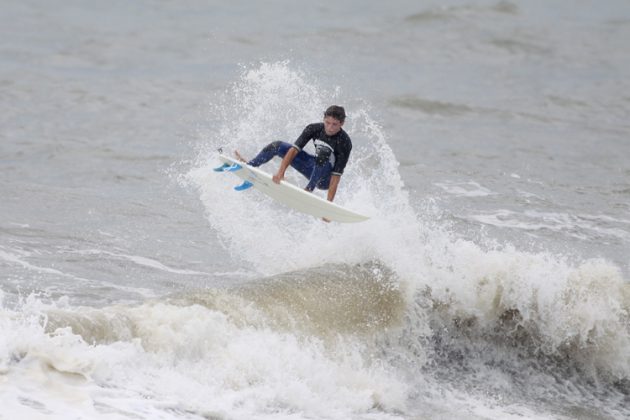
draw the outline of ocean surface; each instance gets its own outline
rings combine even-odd
[[[301,0],[239,1],[3,0],[0,11],[0,419],[382,420],[481,419],[630,419],[630,2],[624,0],[305,1]],[[237,177],[213,172],[218,148],[251,156],[272,140],[294,141],[306,124],[322,120],[323,109],[332,104],[344,105],[349,115],[344,127],[354,141],[353,151],[335,202],[372,216],[365,224],[329,224],[288,210],[254,190],[236,193]],[[307,182],[289,170],[286,178],[299,185]],[[278,160],[264,167],[273,172]]]

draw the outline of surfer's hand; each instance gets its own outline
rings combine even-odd
[[[282,174],[279,172],[274,175],[273,175],[272,179],[276,184],[280,184],[280,183],[284,177],[284,174]]]

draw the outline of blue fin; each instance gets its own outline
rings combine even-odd
[[[242,169],[242,166],[239,164],[234,164],[230,165],[230,164],[225,163],[221,166],[213,169],[214,171],[219,172],[233,172]]]
[[[245,181],[240,185],[233,188],[237,191],[243,191],[248,189],[252,187],[253,185],[252,183],[248,181]]]
[[[226,163],[225,163],[219,167],[214,168],[213,171],[218,172],[222,172],[226,170],[230,165],[229,165]]]
[[[239,164],[233,164],[223,170],[225,171],[233,172],[242,169],[242,166]]]

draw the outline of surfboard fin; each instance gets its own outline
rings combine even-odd
[[[218,172],[224,172],[226,168],[228,168],[230,165],[226,163],[225,163],[220,166],[213,169],[213,171]]]
[[[219,172],[233,172],[242,169],[242,166],[238,164],[234,164],[230,165],[230,164],[225,163],[219,167],[213,169],[214,171]]]
[[[233,188],[237,191],[243,191],[248,189],[252,187],[253,185],[252,183],[248,181],[245,181],[240,185]]]

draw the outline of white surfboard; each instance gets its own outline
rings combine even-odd
[[[345,208],[339,205],[321,198],[298,187],[284,180],[279,184],[274,183],[271,175],[257,168],[238,161],[221,153],[218,157],[224,165],[214,170],[221,172],[232,172],[245,182],[240,186],[236,187],[237,190],[243,190],[252,187],[264,193],[279,202],[297,211],[317,217],[339,222],[348,223],[366,221],[368,217]]]

